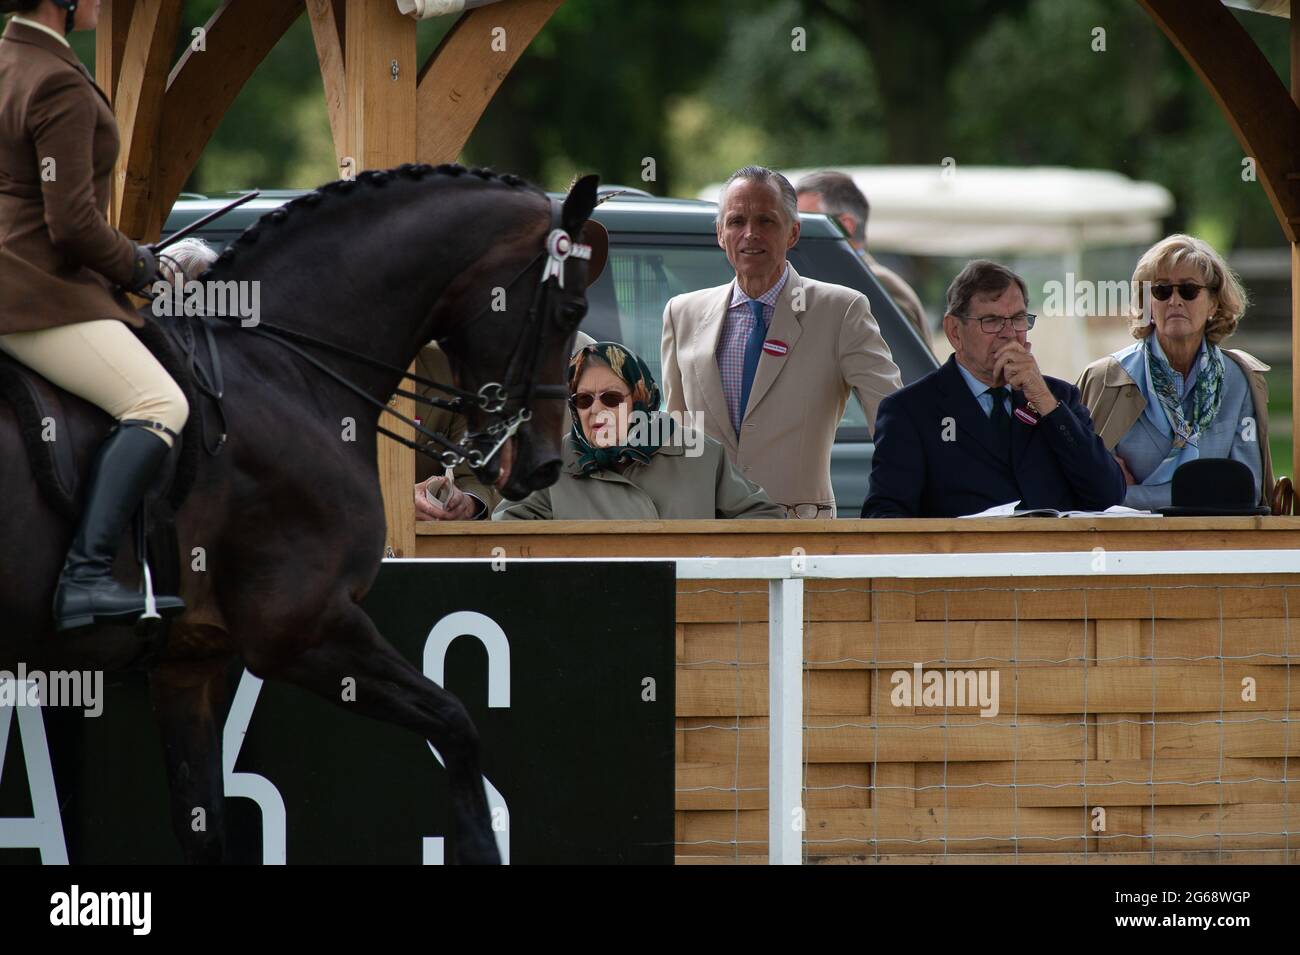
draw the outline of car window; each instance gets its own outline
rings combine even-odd
[[[721,250],[702,245],[688,246],[611,244],[606,270],[587,293],[588,315],[581,328],[599,340],[616,340],[645,360],[657,380],[662,382],[660,355],[663,311],[668,300],[681,293],[721,285],[729,281],[734,274]]]
[[[866,415],[857,397],[856,393],[852,393],[845,407],[844,414],[839,425],[839,429],[852,428],[864,430],[863,440],[866,440],[865,434],[867,427]]]

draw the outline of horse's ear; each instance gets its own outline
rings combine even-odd
[[[591,247],[592,253],[587,269],[587,287],[593,286],[600,276],[605,266],[608,254],[609,238],[608,231],[599,221],[589,218],[583,226],[580,239],[582,243]]]
[[[597,202],[597,187],[600,177],[595,174],[589,174],[578,179],[571,188],[563,203],[562,212],[562,225],[571,235],[576,234],[581,226],[589,217]]]

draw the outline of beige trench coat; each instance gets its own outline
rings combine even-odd
[[[1106,356],[1087,366],[1076,384],[1091,415],[1095,432],[1100,436],[1107,449],[1111,451],[1140,418],[1146,407],[1146,400],[1134,381],[1113,356]],[[1261,503],[1269,504],[1273,492],[1274,478],[1268,436],[1268,393],[1265,373],[1271,368],[1243,350],[1223,348],[1222,352],[1238,364],[1246,377],[1256,413],[1256,430],[1261,452],[1262,478]]]

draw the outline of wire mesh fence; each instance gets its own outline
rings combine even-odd
[[[801,799],[791,824],[801,829],[802,858],[808,862],[1294,862],[1291,758],[1300,748],[1293,724],[1292,666],[1297,650],[1290,617],[1300,576],[1161,577],[1104,577],[807,580],[803,606]],[[681,580],[678,589],[677,854],[680,861],[763,862],[768,854],[768,591],[765,581]]]

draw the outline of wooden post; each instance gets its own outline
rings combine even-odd
[[[108,96],[111,101],[115,101],[118,81],[135,0],[102,0],[99,25],[96,31],[95,79],[97,84]]]
[[[151,242],[158,238],[163,219],[158,202],[159,152],[162,109],[172,54],[180,21],[181,5],[159,0],[137,0],[133,8],[130,25],[121,53],[121,62],[113,105],[122,139],[114,186],[115,206],[118,210],[118,228],[134,239]]]
[[[312,28],[325,95],[328,114],[340,175],[347,175],[343,161],[349,154],[348,137],[349,133],[348,94],[345,73],[345,40],[346,8],[337,0],[307,0],[307,10]]]
[[[350,153],[357,169],[387,168],[416,160],[416,89],[418,66],[416,59],[416,21],[398,13],[396,4],[349,0],[346,5],[344,54]],[[394,557],[415,556],[415,520],[413,490],[415,479],[414,454],[405,447],[381,438],[378,455],[388,528],[387,543]],[[415,415],[413,402],[408,399],[392,399],[390,405],[407,416]],[[413,438],[410,428],[391,421],[388,426],[397,433]]]
[[[1268,198],[1292,251],[1292,388],[1293,422],[1300,411],[1300,246],[1300,131],[1300,2],[1290,1],[1290,91],[1229,10],[1214,0],[1136,0],[1176,46],[1207,87],[1248,156],[1255,160],[1258,180]],[[1293,439],[1292,478],[1300,477],[1300,442]]]
[[[112,103],[116,105],[118,82],[135,0],[102,0],[99,25],[96,31],[95,77],[97,85],[103,90]],[[120,191],[114,188],[111,192],[108,216],[110,222],[118,223],[120,211]]]
[[[1293,236],[1291,244],[1292,358],[1292,446],[1293,461],[1291,475],[1293,481],[1300,480],[1300,429],[1296,428],[1300,420],[1300,242]],[[1293,102],[1300,108],[1300,0],[1290,0],[1290,89]],[[1288,172],[1288,178],[1293,190],[1300,190],[1300,157],[1292,155],[1292,167]]]

